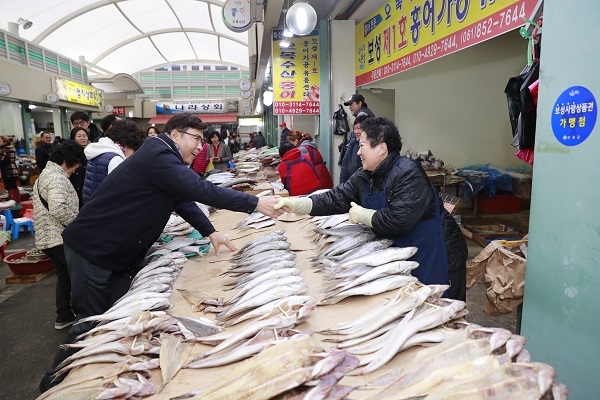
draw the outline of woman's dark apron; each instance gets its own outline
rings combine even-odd
[[[442,221],[443,215],[440,208],[438,196],[434,195],[434,214],[432,218],[418,223],[408,234],[393,237],[394,241],[393,247],[408,247],[413,246],[418,248],[417,253],[408,260],[418,261],[419,266],[410,273],[424,284],[449,284],[448,271],[448,263]],[[389,204],[385,194],[388,183],[388,176],[385,177],[383,190],[370,195],[370,184],[366,184],[361,197],[361,206],[377,210],[388,208]],[[400,157],[394,164],[392,168],[396,167],[404,158]],[[429,184],[435,194],[435,189]]]

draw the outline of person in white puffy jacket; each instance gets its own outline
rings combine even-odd
[[[142,136],[143,134],[135,122],[119,120],[113,123],[110,128],[105,134],[105,137],[100,138],[97,143],[92,143],[85,148],[85,154],[88,160],[87,165],[83,188],[83,203],[85,204],[110,172],[111,172],[127,158],[135,152],[141,145],[143,141]]]
[[[55,147],[50,154],[47,164],[33,186],[33,207],[36,233],[35,238],[36,248],[43,251],[50,259],[55,270],[57,278],[56,295],[56,310],[57,316],[54,329],[62,329],[71,325],[75,321],[75,316],[71,308],[71,285],[64,251],[63,240],[61,235],[64,228],[74,220],[79,211],[79,202],[77,194],[68,177],[79,167],[86,162],[83,147],[74,141],[66,140],[61,144]]]

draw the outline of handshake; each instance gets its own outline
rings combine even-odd
[[[285,212],[291,212],[300,215],[307,215],[312,211],[313,203],[311,198],[307,197],[287,197],[283,198],[278,196],[268,196],[259,198],[259,204],[256,209],[266,215],[276,218]],[[365,208],[352,202],[349,212],[349,222],[362,224],[372,228],[372,218],[376,211],[371,209]],[[267,212],[261,210],[263,205],[268,208]],[[266,203],[261,205],[261,200]]]

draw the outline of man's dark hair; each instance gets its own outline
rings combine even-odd
[[[72,123],[77,120],[81,120],[87,122],[91,121],[90,120],[89,115],[85,112],[79,111],[75,111],[70,117],[70,119],[71,123]]]
[[[207,129],[207,125],[203,123],[201,119],[197,115],[189,113],[181,113],[175,115],[169,119],[165,126],[164,132],[166,132],[169,136],[172,130],[185,131],[190,128],[194,129],[203,130],[203,131]]]
[[[100,127],[103,132],[107,132],[107,131],[116,120],[117,122],[117,118],[118,117],[113,114],[109,114],[102,119],[100,123]]]
[[[68,168],[72,168],[76,165],[86,165],[87,161],[83,147],[73,140],[65,139],[61,143],[56,145],[52,150],[49,156],[49,160],[59,165],[65,163]]]
[[[128,147],[136,151],[142,145],[142,139],[141,130],[135,122],[122,120],[118,121],[115,121],[108,131],[106,132],[105,136],[124,147]]]
[[[353,125],[361,124],[364,121],[368,118],[369,118],[366,114],[362,114],[355,118]]]
[[[285,142],[281,144],[279,148],[279,153],[280,157],[282,157],[290,150],[294,149],[295,147],[293,143],[289,142]]]
[[[402,141],[398,129],[392,121],[383,117],[370,117],[361,123],[361,126],[372,148],[381,143],[386,143],[388,149],[388,153],[400,152],[402,148]]]

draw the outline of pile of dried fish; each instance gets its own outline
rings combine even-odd
[[[195,238],[177,238],[168,242],[160,244],[154,244],[146,256],[145,261],[153,261],[160,257],[173,252],[177,252],[189,256],[203,256],[209,249],[211,244],[209,238],[193,239]]]
[[[77,342],[61,346],[66,349],[79,349],[76,353],[64,360],[57,368],[56,376],[61,376],[76,368],[89,365],[108,364],[112,366],[111,372],[107,373],[101,368],[90,370],[79,379],[69,376],[67,380],[44,394],[42,398],[61,398],[72,391],[82,391],[86,393],[82,398],[124,398],[145,396],[155,393],[158,389],[148,381],[149,371],[160,366],[163,377],[163,385],[170,380],[188,357],[191,344],[184,344],[181,339],[196,339],[201,336],[209,336],[217,333],[221,330],[209,320],[203,319],[175,318],[162,311],[171,307],[169,300],[173,285],[186,259],[181,253],[171,253],[144,267],[135,277],[128,292],[103,314],[82,319],[78,322],[101,321],[96,327],[77,338]],[[94,382],[81,386],[82,381]]]
[[[276,230],[258,237],[247,243],[234,254],[230,260],[232,266],[223,273],[240,279],[230,283],[237,291],[225,304],[224,310],[215,317],[222,324],[243,313],[247,315],[238,318],[235,323],[248,318],[248,314],[255,315],[251,311],[265,305],[261,312],[269,312],[267,304],[275,305],[277,301],[288,297],[300,295],[306,292],[308,288],[294,262],[296,254],[289,250],[290,246],[282,230]]]
[[[255,211],[247,217],[242,220],[242,221],[235,227],[241,231],[252,228],[257,230],[274,225],[276,222],[276,220],[257,211]]]
[[[163,234],[179,236],[183,236],[191,233],[194,229],[190,224],[181,217],[173,213],[169,218],[169,219],[163,230]]]
[[[324,351],[314,345],[309,335],[297,334],[261,351],[258,355],[236,365],[218,379],[199,389],[171,399],[195,398],[207,400],[226,399],[283,399],[295,395],[299,398],[312,399],[336,398],[341,399],[352,391],[351,387],[338,385],[339,380],[348,372],[355,368],[357,364],[356,358],[338,350]],[[303,385],[310,381],[314,381],[318,384],[314,387]]]
[[[221,172],[210,174],[206,177],[206,180],[211,182],[216,185],[219,185],[224,183],[229,182],[235,179],[235,174],[230,172],[222,171]]]
[[[409,272],[418,266],[418,262],[405,261],[417,252],[416,247],[400,248],[389,247],[393,244],[391,239],[377,239],[372,230],[361,225],[346,224],[343,217],[334,216],[317,222],[322,226],[313,229],[316,235],[315,241],[325,243],[321,250],[312,260],[312,267],[323,272],[325,285],[322,291],[326,294],[319,304],[334,304],[350,296],[363,295],[373,295],[396,289],[417,281]]]
[[[556,376],[553,368],[547,364],[530,361],[529,352],[524,348],[525,338],[500,328],[483,328],[477,325],[464,323],[458,323],[443,328],[444,341],[437,345],[421,348],[410,357],[406,357],[402,365],[370,381],[359,389],[373,389],[378,391],[368,397],[374,399],[401,399],[405,398],[448,399],[567,399],[568,393],[566,386],[555,381]]]
[[[411,283],[398,291],[395,297],[382,305],[373,309],[366,315],[353,322],[343,323],[322,332],[324,334],[341,335],[341,338],[324,340],[338,343],[338,347],[345,348],[352,354],[359,355],[361,359],[360,366],[366,366],[362,371],[366,373],[376,370],[392,359],[397,353],[421,343],[433,340],[429,335],[419,335],[419,332],[429,331],[453,319],[464,316],[465,302],[439,298],[447,288],[446,284],[425,286],[417,283]]]
[[[158,393],[165,384],[176,374],[190,354],[193,345],[182,341],[183,338],[193,338],[215,334],[220,329],[208,321],[202,321],[173,317],[161,311],[144,311],[97,327],[81,336],[77,342],[63,347],[80,350],[61,364],[56,376],[70,372],[66,380],[40,396],[40,399],[48,399],[85,398],[111,399],[116,398],[138,398]],[[150,381],[151,371],[160,367],[163,381],[160,386]]]

